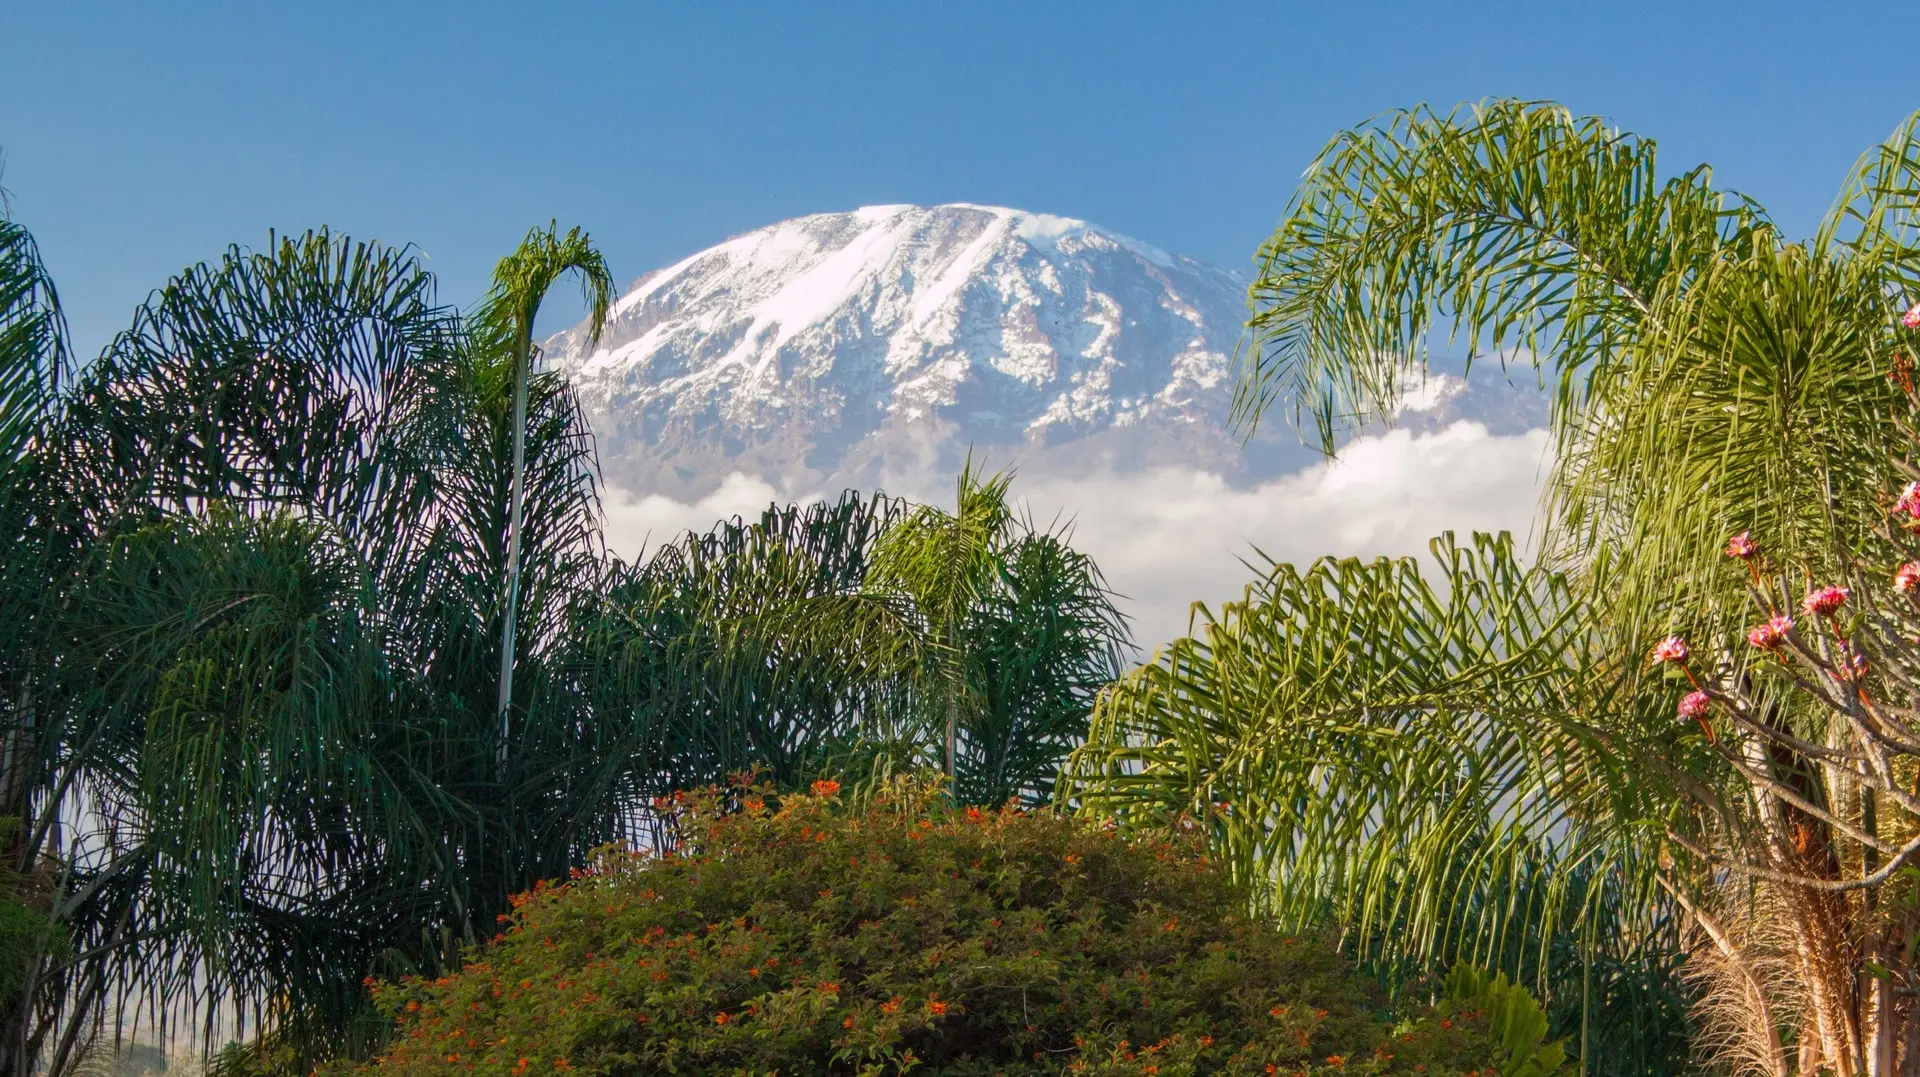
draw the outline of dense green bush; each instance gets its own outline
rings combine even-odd
[[[952,810],[932,787],[904,783],[858,811],[843,806],[834,782],[817,783],[811,796],[742,786],[677,801],[681,844],[666,856],[609,852],[575,880],[522,895],[499,935],[455,977],[375,985],[380,1004],[399,1021],[387,1053],[370,1067],[394,1074],[536,1074],[1062,1074],[1494,1074],[1534,1055],[1496,1044],[1484,1003],[1456,1002],[1399,1014],[1322,939],[1285,936],[1242,913],[1244,897],[1207,858],[1199,836],[1131,840],[1054,812]]]

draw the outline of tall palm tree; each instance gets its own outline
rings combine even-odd
[[[510,499],[498,701],[502,754],[508,741],[519,596],[525,477],[525,429],[528,387],[534,355],[533,328],[545,296],[564,275],[578,275],[588,310],[588,346],[597,343],[616,289],[603,258],[577,226],[561,237],[553,221],[546,230],[532,229],[517,250],[496,266],[494,287],[483,306],[479,319],[490,347],[504,347],[513,369],[513,466]]]
[[[1651,926],[1680,922],[1706,940],[1726,939],[1715,866],[1675,842],[1700,821],[1701,792],[1751,784],[1717,749],[1672,721],[1672,696],[1646,677],[1646,646],[1681,618],[1711,633],[1745,617],[1746,580],[1725,571],[1721,545],[1743,529],[1768,538],[1790,577],[1842,572],[1869,545],[1892,482],[1913,347],[1898,319],[1916,292],[1920,143],[1912,121],[1864,157],[1816,235],[1789,243],[1751,200],[1715,188],[1706,167],[1663,178],[1651,143],[1548,104],[1499,101],[1445,115],[1418,108],[1339,135],[1315,161],[1262,257],[1237,412],[1249,424],[1276,403],[1312,418],[1328,451],[1357,423],[1385,418],[1443,330],[1481,361],[1531,368],[1552,387],[1556,456],[1544,510],[1546,569],[1482,560],[1469,573],[1443,551],[1441,588],[1408,580],[1415,567],[1327,566],[1300,578],[1280,568],[1237,608],[1114,689],[1078,764],[1112,808],[1196,810],[1233,799],[1222,840],[1273,881],[1280,906],[1335,911],[1360,934],[1423,954],[1500,947],[1500,934],[1570,927],[1589,938],[1599,922],[1570,896]],[[1748,1060],[1762,1072],[1867,1070],[1883,1055],[1817,1036],[1797,1012],[1777,1011],[1750,1029]],[[1591,864],[1605,884],[1573,894],[1524,885],[1545,863],[1549,881]],[[1804,766],[1791,751],[1761,769],[1775,776]],[[1544,621],[1520,595],[1557,594]],[[1339,665],[1305,659],[1338,646]],[[1493,607],[1461,602],[1484,587]],[[1363,745],[1349,764],[1329,755]]]

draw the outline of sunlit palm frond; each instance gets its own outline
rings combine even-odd
[[[1071,757],[1063,782],[1088,813],[1151,826],[1185,815],[1212,828],[1215,848],[1283,920],[1301,927],[1334,921],[1369,961],[1408,973],[1464,959],[1508,968],[1557,998],[1567,995],[1566,977],[1594,958],[1595,942],[1660,930],[1659,904],[1640,861],[1650,854],[1634,834],[1658,799],[1618,793],[1609,779],[1672,746],[1675,730],[1612,711],[1630,701],[1606,687],[1621,680],[1593,631],[1586,604],[1564,575],[1519,563],[1509,540],[1478,536],[1470,547],[1435,541],[1439,577],[1430,581],[1413,561],[1322,560],[1303,572],[1282,564],[1217,616],[1199,609],[1194,631],[1118,682],[1100,699],[1087,744]],[[1591,721],[1596,710],[1618,719],[1609,735]]]
[[[1251,295],[1253,314],[1234,410],[1239,423],[1250,425],[1277,402],[1313,413],[1326,451],[1352,422],[1391,417],[1402,389],[1423,367],[1430,332],[1460,333],[1470,355],[1490,351],[1504,363],[1513,352],[1546,366],[1554,378],[1559,411],[1577,411],[1588,378],[1608,370],[1621,344],[1635,335],[1656,301],[1731,248],[1741,249],[1767,225],[1757,206],[1714,188],[1704,166],[1667,180],[1656,169],[1655,145],[1551,104],[1497,100],[1442,115],[1424,107],[1388,114],[1370,125],[1340,134],[1316,157],[1275,235],[1263,246]]]

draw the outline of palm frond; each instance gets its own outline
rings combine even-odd
[[[1515,354],[1552,368],[1559,412],[1577,411],[1587,378],[1604,373],[1664,292],[1673,290],[1729,247],[1740,248],[1768,226],[1757,205],[1713,188],[1705,166],[1664,181],[1656,171],[1655,145],[1549,103],[1497,100],[1444,115],[1424,107],[1387,114],[1372,124],[1337,136],[1312,163],[1280,226],[1258,255],[1259,274],[1250,291],[1253,314],[1233,414],[1248,428],[1273,404],[1284,401],[1314,416],[1322,447],[1331,453],[1341,431],[1368,419],[1392,419],[1401,389],[1424,367],[1428,334],[1442,329],[1462,335],[1470,357],[1491,352],[1504,364]]]

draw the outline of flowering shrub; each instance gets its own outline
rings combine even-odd
[[[866,810],[848,809],[830,781],[801,796],[746,786],[684,798],[678,851],[658,856],[607,850],[590,873],[522,896],[493,941],[450,979],[376,984],[376,999],[398,1022],[388,1053],[366,1067],[387,1073],[526,1077],[531,1074],[1089,1074],[1486,1075],[1516,1056],[1488,1028],[1513,1006],[1470,999],[1398,1014],[1321,939],[1285,936],[1242,913],[1246,899],[1208,859],[1199,836],[1130,840],[1054,812],[951,810],[933,788],[903,783]]]

